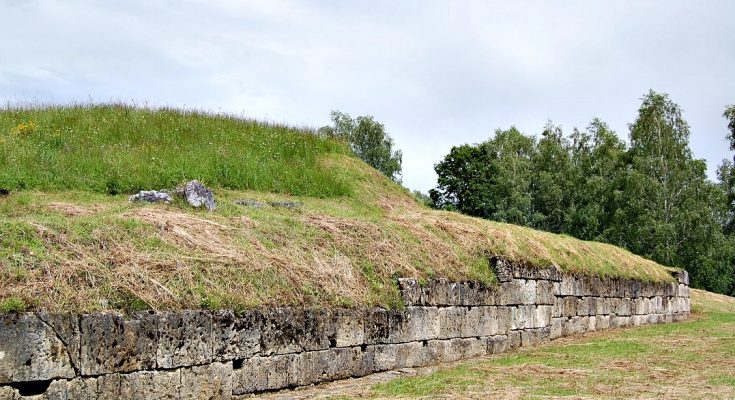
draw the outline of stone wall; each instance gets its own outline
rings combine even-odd
[[[504,352],[518,347],[537,344],[563,336],[610,328],[679,321],[689,316],[688,274],[684,271],[675,274],[676,282],[656,283],[565,274],[554,268],[539,269],[495,259],[491,260],[500,284],[488,287],[474,282],[433,281],[422,287],[415,279],[398,280],[406,307],[400,310],[370,309],[309,309],[287,308],[257,309],[236,315],[231,311],[201,311],[141,312],[126,316],[114,313],[98,313],[79,315],[57,315],[33,313],[0,316],[0,399],[235,399],[256,393],[363,375],[397,368],[421,366]]]

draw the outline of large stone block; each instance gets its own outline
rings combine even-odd
[[[522,306],[512,307],[512,316],[511,329],[516,330],[533,328],[534,324],[534,320],[536,315],[536,310],[535,306],[529,305],[520,305]]]
[[[256,356],[234,364],[233,365],[232,394],[237,395],[242,395],[266,390],[268,388],[267,373],[271,367],[270,362],[270,357],[265,357]],[[302,353],[305,355],[314,353]]]
[[[417,279],[409,278],[399,278],[398,281],[399,287],[403,301],[406,306],[423,305],[422,296],[422,290]]]
[[[523,304],[524,300],[524,288],[521,280],[517,279],[513,279],[510,281],[501,283],[500,295],[498,304],[507,305],[516,305]]]
[[[367,347],[367,352],[370,353],[369,356],[373,361],[373,372],[377,372],[395,369],[396,367],[397,347],[393,345],[375,345]]]
[[[531,346],[550,341],[551,331],[551,327],[544,327],[546,328],[528,329],[521,332],[521,338],[522,346]]]
[[[438,339],[447,339],[460,337],[462,332],[462,326],[464,323],[466,308],[464,307],[444,307],[438,309],[439,331]]]
[[[483,307],[476,307],[479,315],[477,336],[491,336],[498,335],[500,331],[500,328],[498,312],[498,308],[493,306],[487,306]]]
[[[258,315],[254,312],[246,312],[237,317],[233,311],[224,310],[213,313],[213,330],[212,335],[214,360],[219,361],[237,360],[251,357],[260,351],[260,328]]]
[[[213,361],[213,320],[212,315],[209,311],[187,310],[160,313],[158,324],[159,332],[158,336],[157,361],[158,368],[172,368],[204,364]]]
[[[500,306],[496,308],[497,313],[498,329],[497,333],[501,335],[505,335],[509,333],[511,329],[512,323],[512,312],[513,308],[506,306]]]
[[[261,355],[280,354],[285,354],[303,351],[310,351],[326,349],[330,347],[330,340],[334,340],[336,334],[333,320],[325,310],[308,310],[296,308],[272,308],[261,312],[261,336],[260,351]]]
[[[521,280],[520,284],[522,304],[528,305],[537,304],[537,285],[535,280]]]
[[[155,369],[157,365],[157,352],[159,333],[159,314],[144,312],[134,314],[126,318],[116,313],[98,313],[82,315],[80,322],[81,372],[84,376],[106,374],[116,372],[128,372],[140,370]]]
[[[368,310],[365,315],[364,328],[364,344],[370,344],[387,343],[389,338],[390,333],[389,318],[388,319],[389,311],[382,309],[376,309],[378,308]]]
[[[435,307],[408,307],[404,312],[393,312],[389,314],[390,336],[391,343],[400,343],[414,341],[428,340],[437,338],[439,334],[439,310]]]
[[[233,384],[232,380],[233,374],[232,363],[224,363],[214,362],[210,364],[181,369],[180,395],[181,399],[204,400],[230,400],[233,390]]]
[[[70,354],[70,349],[52,327],[31,313],[0,315],[0,384],[4,383],[41,380],[47,380],[55,378],[71,378],[75,376],[74,366]]]
[[[536,282],[536,304],[553,305],[557,297],[554,294],[554,282],[541,280]]]
[[[486,338],[487,350],[486,349],[487,354],[498,354],[503,353],[509,350],[509,341],[507,335],[497,335]]]
[[[428,346],[428,342],[412,342],[410,343],[405,343],[396,345],[396,368],[403,368],[420,367],[423,366],[429,365],[433,362]]]
[[[540,305],[535,307],[535,313],[533,321],[533,328],[541,328],[545,327],[550,326],[552,318],[553,306],[545,305]]]
[[[159,400],[181,400],[180,393],[182,389],[182,379],[180,370],[173,370],[171,371],[142,371],[125,374],[120,374],[119,399]],[[195,399],[211,397],[185,397]]]
[[[573,317],[578,315],[579,299],[573,296],[564,296],[563,299],[563,307],[561,316],[568,317]]]
[[[337,309],[332,314],[334,319],[335,333],[335,346],[339,347],[358,346],[363,344],[365,335],[365,314],[361,311],[342,309]]]
[[[550,334],[550,339],[555,339],[563,336],[564,331],[563,330],[563,326],[567,319],[566,317],[556,317],[552,319]]]
[[[609,327],[610,320],[610,316],[608,315],[598,315],[595,320],[596,326],[595,325],[595,330],[599,330],[608,329]]]

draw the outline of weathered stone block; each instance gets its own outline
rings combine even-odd
[[[480,336],[480,321],[481,311],[482,311],[480,307],[467,307],[464,316],[461,326],[460,336],[465,338],[468,337],[473,337]]]
[[[607,329],[609,328],[610,316],[608,315],[598,315],[595,320],[596,326],[596,330],[600,330]]]
[[[607,315],[611,313],[609,299],[603,298],[597,298],[595,302],[595,315]]]
[[[535,313],[533,321],[533,328],[540,328],[550,326],[552,317],[553,306],[545,305],[540,305],[535,308]]]
[[[427,340],[434,339],[438,337],[440,329],[439,322],[439,310],[435,307],[409,307],[405,310],[408,317],[408,324],[406,332],[399,342],[403,342]],[[391,329],[391,338],[393,338],[393,332]]]
[[[396,352],[396,368],[407,368],[424,366],[432,364],[431,354],[428,345],[428,341],[425,346],[423,342],[412,342],[410,343],[405,343],[397,345]]]
[[[438,312],[439,326],[440,329],[438,338],[443,339],[456,338],[461,336],[461,332],[464,321],[466,310],[464,307],[445,307],[443,308],[439,308]]]
[[[487,354],[497,354],[506,352],[509,348],[509,343],[507,335],[497,335],[486,338],[487,350],[486,349]]]
[[[450,284],[446,279],[439,279],[430,281],[428,285],[423,290],[422,298],[424,299],[422,304],[437,306],[453,305],[451,303],[449,290]]]
[[[258,316],[256,312],[247,312],[239,316],[235,316],[234,312],[229,310],[224,310],[213,313],[213,330],[212,334],[213,348],[213,356],[215,361],[223,361],[248,358],[256,354],[260,351],[260,328]]]
[[[81,375],[97,375],[115,372],[127,372],[139,370],[153,369],[157,367],[158,328],[159,314],[145,312],[132,314],[128,319],[117,313],[98,313],[82,315],[80,320],[81,330],[81,338],[80,342],[81,352]]]
[[[367,347],[367,352],[371,353],[371,357],[373,361],[373,371],[376,372],[390,370],[396,368],[396,364],[397,350],[396,346],[390,345],[376,345]]]
[[[71,378],[75,376],[74,367],[69,353],[70,349],[56,333],[53,328],[31,313],[25,313],[17,315],[13,314],[0,315],[0,384],[5,383],[39,380],[47,380],[55,378]]]
[[[512,280],[507,282],[501,282],[501,289],[500,293],[499,304],[506,305],[514,305],[523,304],[524,298],[522,285],[521,280],[517,279]]]
[[[331,314],[334,319],[335,333],[335,346],[339,347],[358,346],[363,344],[365,335],[365,314],[361,311],[342,309],[338,309]]]
[[[590,315],[590,299],[594,299],[591,297],[583,297],[579,299],[578,298],[577,307],[577,315],[582,316],[586,316]]]
[[[500,306],[496,308],[497,313],[498,329],[497,333],[501,335],[505,335],[509,333],[511,329],[512,321],[512,307],[504,306]]]
[[[555,339],[563,336],[563,326],[567,319],[568,318],[562,317],[556,317],[552,319],[550,334],[550,339]]]
[[[571,296],[563,297],[563,303],[562,316],[567,317],[573,317],[578,315],[577,313],[579,302],[579,298]]]
[[[518,331],[511,331],[507,334],[508,338],[508,345],[509,349],[513,349],[517,348],[521,346],[521,333]]]
[[[229,400],[233,391],[233,384],[232,380],[233,374],[232,363],[224,363],[214,362],[210,364],[181,369],[180,395],[181,399],[212,400]]]
[[[684,270],[681,270],[677,272],[676,277],[677,281],[681,284],[689,286],[688,285],[690,284],[689,280],[689,276],[688,272]]]
[[[174,370],[172,371],[141,371],[120,375],[119,398],[124,399],[135,399],[176,400],[180,399],[180,391],[182,388],[181,370]],[[208,398],[206,397],[191,397],[192,399],[197,398]]]
[[[364,344],[375,344],[388,342],[390,331],[388,315],[389,311],[382,309],[370,309],[365,313],[364,332]]]
[[[551,327],[544,327],[546,328],[528,329],[521,332],[521,338],[522,346],[531,346],[550,341]]]
[[[267,372],[270,368],[270,357],[266,357],[254,356],[254,357],[244,360],[236,365],[233,365],[232,394],[237,395],[241,395],[266,390],[268,386],[267,379]],[[314,353],[303,353],[305,355]]]
[[[188,310],[161,313],[158,322],[158,333],[157,364],[158,368],[172,368],[204,364],[213,361],[213,338],[212,331],[213,325],[212,314],[206,311]]]
[[[422,291],[420,286],[418,280],[411,278],[399,278],[398,281],[399,287],[404,304],[408,306],[422,305]]]
[[[498,334],[500,329],[500,325],[498,319],[498,315],[497,308],[493,306],[485,306],[483,307],[477,307],[479,315],[478,332],[477,336],[493,336]]]
[[[537,300],[536,295],[537,297],[537,285],[535,280],[521,280],[520,286],[521,294],[521,299],[523,304],[528,305],[536,304]]]
[[[541,280],[536,282],[536,304],[549,305],[553,305],[557,297],[554,294],[554,282]]]
[[[562,317],[564,314],[564,303],[563,298],[557,296],[556,300],[553,305],[553,317]]]
[[[512,307],[512,316],[511,329],[515,330],[532,328],[534,325],[534,319],[536,314],[536,310],[534,306],[530,305],[520,305],[522,306]]]
[[[590,315],[588,321],[588,325],[586,329],[588,331],[595,331],[596,329],[596,318],[598,318],[594,315]]]

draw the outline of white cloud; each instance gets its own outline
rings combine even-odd
[[[548,118],[568,129],[586,125],[596,115],[609,122],[623,137],[627,136],[627,123],[634,119],[640,96],[650,88],[669,93],[684,109],[694,132],[691,143],[696,156],[709,159],[710,173],[728,153],[724,142],[725,122],[719,114],[735,92],[735,27],[728,16],[735,15],[735,3],[724,1],[703,4],[680,1],[610,2],[370,1],[172,1],[166,2],[0,1],[0,48],[4,49],[0,69],[0,101],[38,100],[43,101],[125,100],[235,112],[276,121],[315,126],[327,123],[329,110],[338,109],[356,115],[371,114],[384,123],[404,153],[404,184],[424,191],[435,185],[432,167],[453,145],[486,140],[494,129],[514,124],[529,134],[538,133]]]

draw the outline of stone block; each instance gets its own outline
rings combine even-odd
[[[549,305],[553,305],[557,297],[554,294],[554,282],[541,280],[536,282],[536,304]]]
[[[577,306],[577,315],[582,316],[586,316],[590,315],[590,301],[591,297],[583,297],[578,299]]]
[[[254,356],[254,357],[244,360],[233,365],[232,394],[237,395],[242,395],[266,390],[268,386],[267,381],[267,371],[271,368],[270,361],[271,357],[266,357]],[[314,353],[304,353],[305,355]]]
[[[421,288],[417,279],[409,278],[399,278],[398,281],[399,287],[403,301],[406,306],[422,305],[422,292]]]
[[[550,339],[555,339],[563,336],[563,326],[567,319],[566,317],[556,317],[552,319],[550,334]]]
[[[588,325],[586,329],[586,331],[596,331],[596,320],[597,316],[593,315],[590,315],[588,321]]]
[[[409,332],[412,333],[408,336],[406,341],[416,341],[436,339],[438,337],[440,329],[439,322],[439,310],[435,307],[408,307],[407,312],[409,316]]]
[[[82,315],[80,321],[81,372],[84,376],[152,369],[157,367],[157,353],[159,333],[159,314],[144,312],[134,314],[126,318],[117,313],[98,313]]]
[[[523,289],[522,285],[521,280],[517,279],[512,280],[507,282],[502,282],[501,285],[500,295],[498,304],[505,305],[516,305],[523,304],[524,298]]]
[[[501,335],[506,335],[511,330],[512,322],[512,312],[513,308],[506,306],[500,306],[496,308],[497,313],[498,329],[497,333]]]
[[[180,395],[181,399],[206,400],[230,400],[233,390],[233,384],[232,380],[233,374],[232,363],[224,363],[214,362],[210,364],[181,369]]]
[[[486,349],[487,354],[498,354],[506,352],[509,348],[509,343],[507,335],[496,335],[486,338],[487,350]]]
[[[462,332],[462,327],[465,318],[466,308],[462,307],[443,307],[445,308],[438,308],[439,331],[438,339],[447,339],[460,337]]]
[[[224,310],[213,313],[213,321],[212,335],[213,347],[213,358],[217,361],[239,360],[251,357],[260,351],[260,339],[261,341],[259,319],[257,313],[252,311],[246,312],[237,316],[230,310]]]
[[[449,290],[450,283],[444,279],[431,280],[426,287],[422,291],[423,304],[435,306],[444,306],[451,305],[451,302]]]
[[[510,331],[507,336],[508,336],[508,345],[509,349],[515,349],[521,346],[521,333],[518,331]]]
[[[521,338],[522,346],[532,346],[547,342],[550,340],[551,332],[551,327],[544,327],[546,328],[528,329],[521,332]]]
[[[180,369],[171,371],[141,371],[120,375],[119,398],[126,399],[177,400],[180,399],[180,390],[183,388]],[[209,397],[189,397],[193,399],[206,398]]]
[[[512,330],[529,329],[534,326],[534,320],[536,313],[535,306],[529,305],[520,305],[512,308],[512,317],[511,328]]]
[[[585,332],[589,325],[589,317],[576,316],[570,318],[563,323],[562,328],[562,336],[577,335]]]
[[[596,325],[595,330],[600,330],[609,329],[610,317],[609,315],[597,315],[595,321]]]
[[[465,316],[461,325],[460,337],[466,338],[480,336],[480,321],[482,309],[479,307],[468,307],[465,312]]]
[[[388,314],[390,313],[386,310],[377,308],[368,310],[365,315],[364,330],[364,344],[375,344],[388,342],[390,332]]]
[[[432,363],[432,358],[428,345],[428,341],[424,342],[419,342],[403,343],[396,346],[396,368],[408,368],[419,367],[429,365]]]
[[[565,296],[563,299],[563,307],[561,316],[569,317],[578,316],[577,312],[579,304],[579,300],[577,297],[569,296]]]
[[[389,370],[396,368],[396,364],[397,350],[396,346],[390,345],[376,345],[367,347],[367,352],[371,353],[370,357],[373,361],[373,371],[377,372]]]
[[[335,347],[341,347],[358,346],[363,344],[365,335],[365,316],[364,312],[355,310],[339,309],[332,312],[333,323],[335,327]]]
[[[500,330],[500,327],[497,307],[493,306],[485,306],[477,308],[479,315],[477,336],[493,336],[499,334]]]
[[[563,298],[557,296],[556,300],[553,305],[553,317],[562,317],[564,314],[564,303]]]
[[[541,328],[545,327],[550,326],[552,318],[553,306],[545,305],[540,305],[535,307],[535,313],[533,321],[533,328]]]
[[[0,315],[0,384],[4,383],[41,380],[47,380],[55,378],[71,378],[75,376],[74,366],[69,352],[69,348],[51,326],[31,313]]]
[[[50,314],[46,312],[37,312],[36,315],[39,319],[51,327],[54,332],[67,348],[72,366],[76,372],[80,371],[81,367],[80,355],[81,351],[81,346],[80,319],[79,315],[70,313],[58,314]]]
[[[677,272],[675,277],[676,277],[678,283],[689,286],[688,285],[690,284],[689,279],[689,275],[687,271],[685,270],[681,270]]]
[[[536,304],[537,300],[537,285],[535,280],[521,280],[520,286],[521,294],[521,298],[522,304],[531,305]]]
[[[158,334],[157,363],[158,368],[172,368],[205,364],[213,361],[213,337],[212,333],[213,323],[212,315],[209,311],[189,310],[182,310],[160,313],[158,320]]]
[[[596,298],[595,305],[595,315],[607,315],[611,313],[609,299],[605,298]]]

